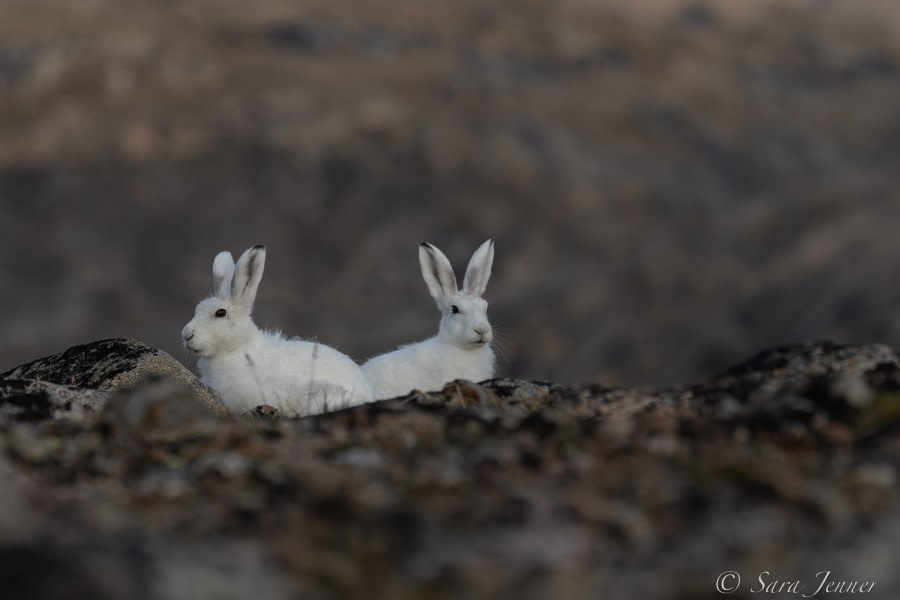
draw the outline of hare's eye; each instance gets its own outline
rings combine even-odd
[[[221,318],[225,317],[227,313],[225,309],[218,309],[215,313],[215,317],[220,318]]]
[[[452,304],[451,309],[452,314],[456,314],[460,313],[458,306]]]

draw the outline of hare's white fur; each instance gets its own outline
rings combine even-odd
[[[423,242],[419,249],[419,259],[423,277],[442,315],[437,335],[423,341],[402,346],[391,352],[374,357],[363,364],[362,369],[386,397],[394,397],[408,393],[412,388],[427,391],[441,389],[446,382],[456,379],[466,379],[478,382],[493,377],[495,365],[494,351],[491,346],[492,330],[487,317],[488,304],[482,297],[490,277],[494,254],[493,240],[487,240],[475,251],[467,267],[462,291],[458,290],[453,268],[446,256],[435,246]]]
[[[221,252],[214,258],[213,271],[215,295],[202,301],[197,305],[193,319],[183,328],[182,337],[185,347],[198,355],[198,367],[203,381],[219,394],[224,403],[235,412],[242,413],[264,403],[273,406],[286,416],[302,416],[364,403],[380,398],[380,394],[353,360],[327,345],[298,339],[287,340],[279,333],[259,330],[251,318],[252,309],[265,264],[265,246],[255,246],[245,251],[235,266],[231,253]]]

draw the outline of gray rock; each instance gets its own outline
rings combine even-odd
[[[882,392],[898,386],[900,366],[896,350],[881,344],[845,345],[824,341],[777,347],[763,351],[727,371],[716,379],[712,385],[744,404],[735,422],[752,423],[770,430],[784,430],[797,427],[811,427],[817,424],[820,430],[828,421],[853,426],[888,422],[895,411],[893,396]]]
[[[30,379],[2,379],[0,383],[0,425],[21,421],[35,421],[51,419],[79,421],[96,414],[102,407],[110,395],[108,392],[54,384],[49,382]]]
[[[124,431],[144,433],[185,427],[196,421],[209,421],[217,415],[205,404],[197,401],[194,390],[184,383],[170,378],[161,379],[152,377],[143,381],[135,387],[118,393],[109,400],[103,411],[103,418],[106,423],[121,426]]]
[[[103,392],[114,392],[133,388],[148,377],[167,378],[187,386],[198,400],[219,416],[230,414],[212,390],[170,355],[160,350],[129,338],[115,338],[72,347],[59,354],[39,359],[12,369],[1,376],[7,379],[32,379],[63,386],[70,386]]]
[[[897,365],[900,360],[895,350],[883,344],[845,345],[822,341],[776,347],[762,351],[749,359],[731,368],[716,378],[713,384],[743,397],[760,386],[770,384],[772,380],[785,380],[794,381],[817,376],[862,374],[885,365]]]

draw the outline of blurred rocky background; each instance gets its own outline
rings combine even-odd
[[[331,343],[359,359],[435,332],[438,317],[419,272],[416,246],[425,239],[441,247],[461,270],[481,240],[497,238],[497,259],[487,298],[501,337],[501,375],[566,383],[649,384],[701,380],[761,347],[792,340],[823,338],[900,344],[900,201],[900,3],[874,0],[758,0],[722,3],[683,0],[429,1],[186,2],[6,0],[0,11],[0,370],[94,339],[130,335],[194,365],[180,347],[179,333],[198,300],[211,291],[210,265],[215,252],[264,243],[271,249],[256,312],[259,324]]]

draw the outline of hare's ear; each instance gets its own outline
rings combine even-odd
[[[463,285],[463,291],[467,294],[475,296],[482,296],[485,290],[491,274],[492,266],[494,255],[494,244],[493,239],[489,239],[478,248],[473,255],[468,265],[465,275]]]
[[[439,303],[447,301],[458,291],[455,275],[452,266],[446,256],[436,247],[427,243],[421,243],[419,250],[419,259],[423,277],[429,289],[431,296]]]
[[[213,263],[213,274],[214,292],[218,298],[226,299],[230,298],[232,281],[235,269],[235,265],[231,252],[223,251],[216,256]]]
[[[232,281],[231,294],[232,299],[246,308],[248,313],[252,311],[258,287],[264,270],[266,250],[264,245],[256,245],[243,253],[236,264]]]

